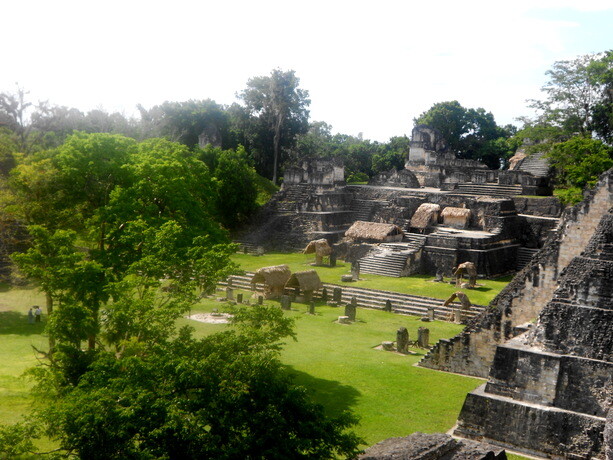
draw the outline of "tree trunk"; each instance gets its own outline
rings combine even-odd
[[[45,293],[46,300],[47,318],[47,322],[50,319],[53,312],[53,299],[50,293],[46,292]],[[51,355],[53,352],[55,345],[55,339],[51,333],[49,336],[49,354]]]

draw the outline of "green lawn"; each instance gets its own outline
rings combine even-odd
[[[327,283],[344,284],[340,282],[341,275],[350,273],[350,264],[339,260],[335,268],[310,266],[314,261],[314,256],[297,253],[268,253],[262,256],[257,256],[249,254],[236,254],[231,258],[246,271],[254,271],[262,267],[283,264],[287,264],[293,272],[311,269],[316,269],[322,281]],[[456,286],[448,283],[433,283],[434,276],[416,275],[408,277],[396,278],[367,274],[360,274],[360,281],[345,284],[350,286],[392,291],[436,298],[445,300],[453,293],[457,291]],[[464,290],[473,304],[487,305],[508,283],[513,278],[509,276],[492,280],[478,280],[476,289]]]
[[[370,445],[388,437],[406,435],[414,431],[431,432],[449,430],[455,422],[467,392],[482,384],[481,380],[414,367],[426,350],[412,349],[415,354],[406,356],[374,349],[383,341],[393,341],[398,327],[407,327],[412,341],[417,338],[417,328],[424,325],[431,330],[430,340],[432,344],[441,338],[454,336],[463,326],[439,321],[424,323],[415,318],[367,309],[358,309],[357,322],[350,325],[340,325],[333,321],[345,311],[341,309],[317,304],[315,316],[306,314],[307,305],[294,303],[288,314],[296,319],[297,341],[288,340],[280,358],[298,383],[305,386],[317,401],[323,405],[330,414],[336,414],[345,409],[350,409],[361,418],[355,430]],[[42,297],[35,290],[15,289],[8,291],[0,291],[0,386],[0,422],[14,422],[27,412],[32,396],[29,391],[30,384],[20,376],[24,370],[37,364],[36,355],[31,345],[45,348],[46,339],[42,334],[42,325],[27,324],[27,309],[30,305],[42,302]],[[181,318],[179,324],[188,324],[195,328],[197,335],[204,335],[223,330],[227,326],[201,323]],[[204,300],[192,312],[209,311],[214,308],[223,309],[224,304],[211,300]],[[46,440],[40,448],[48,448],[50,443]]]
[[[403,325],[408,329],[411,340],[416,340],[418,326],[428,326],[432,343],[443,337],[451,337],[461,330],[463,326],[438,321],[425,324],[417,318],[359,308],[356,323],[349,325],[340,325],[335,322],[338,316],[344,314],[344,309],[318,305],[315,316],[306,314],[307,305],[294,303],[288,314],[296,319],[297,341],[287,340],[281,358],[297,381],[309,389],[315,399],[333,415],[346,408],[354,411],[361,419],[356,431],[369,445],[389,437],[406,435],[415,431],[430,432],[447,431],[454,425],[466,394],[481,384],[481,380],[414,367],[426,350],[412,349],[415,354],[407,356],[375,349],[381,342],[395,340],[396,330]],[[214,325],[181,320],[192,325],[200,335],[224,329],[225,325]],[[193,311],[208,311],[213,308],[221,308],[222,304],[208,300]]]

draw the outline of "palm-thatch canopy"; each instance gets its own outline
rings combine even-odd
[[[365,221],[357,221],[345,232],[345,236],[354,240],[371,240],[383,242],[384,241],[388,241],[397,237],[401,239],[404,233],[400,227],[393,224],[369,222]]]
[[[287,288],[298,288],[302,291],[316,291],[322,287],[322,283],[316,271],[314,270],[309,270],[293,273],[284,286]]]
[[[431,203],[423,203],[418,207],[416,211],[411,218],[410,227],[424,229],[438,221],[438,217],[440,212],[440,205]]]
[[[283,287],[291,275],[291,271],[288,265],[282,263],[282,265],[263,267],[256,271],[251,281],[251,284],[262,283],[271,287]]]
[[[332,249],[328,242],[326,238],[321,238],[323,239],[314,240],[310,242],[304,250],[303,253],[306,254],[316,253],[319,256],[325,257],[331,255]]]
[[[467,227],[471,217],[471,213],[470,209],[465,208],[447,207],[443,209],[441,214],[444,224],[460,228],[465,228]]]

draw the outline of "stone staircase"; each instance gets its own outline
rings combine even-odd
[[[530,261],[539,250],[540,249],[536,249],[520,247],[518,248],[517,257],[516,267],[517,271],[522,270]]]
[[[354,212],[354,221],[369,221],[372,215],[375,208],[384,207],[389,206],[389,201],[381,200],[369,200],[353,199],[350,206],[350,211]]]
[[[375,252],[369,254],[359,260],[361,273],[366,273],[392,277],[401,277],[406,266],[409,256],[421,250],[425,244],[426,238],[424,235],[410,234],[405,234],[403,242],[389,243],[383,243],[379,245]]]
[[[481,195],[499,197],[510,197],[522,194],[522,185],[503,185],[495,183],[486,183],[482,184],[470,183],[459,183],[454,193],[457,193],[467,195]]]
[[[533,175],[539,177],[544,177],[548,175],[550,168],[549,163],[545,156],[545,153],[541,152],[537,152],[539,153],[534,153],[525,158],[520,164],[518,168],[521,171],[529,172]]]
[[[359,307],[373,309],[384,310],[387,300],[391,301],[393,313],[416,316],[426,316],[430,307],[434,308],[435,319],[446,320],[454,308],[460,308],[460,304],[455,302],[448,307],[443,307],[444,300],[380,290],[367,289],[345,285],[338,285],[325,282],[323,286],[327,291],[328,299],[332,298],[334,288],[342,288],[342,303],[350,303],[353,296],[355,296]],[[235,289],[252,290],[251,280],[254,273],[248,272],[244,275],[232,275],[230,278]],[[467,312],[467,317],[471,318],[477,315],[487,307],[479,305],[473,305],[471,311]],[[224,290],[228,283],[225,281],[218,284],[219,290]],[[322,297],[322,290],[315,292],[313,296],[317,299]],[[256,289],[263,290],[263,286],[256,284]]]
[[[290,186],[286,191],[279,199],[276,206],[277,211],[281,213],[291,213],[299,211],[300,205],[305,203],[313,191],[309,186]]]

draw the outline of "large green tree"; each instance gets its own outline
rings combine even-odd
[[[294,146],[296,135],[307,132],[310,100],[308,91],[299,87],[299,79],[293,70],[285,71],[274,69],[269,76],[254,77],[248,80],[246,89],[241,92],[240,96],[249,114],[257,119],[258,123],[254,125],[258,138],[258,159],[263,171],[269,173],[273,183],[277,183],[279,167],[283,160],[282,155]]]
[[[435,103],[430,109],[413,120],[416,125],[423,124],[437,129],[445,141],[447,149],[461,158],[479,160],[483,162],[493,169],[498,169],[507,157],[513,154],[512,145],[505,142],[517,131],[512,125],[501,127],[496,124],[493,114],[482,108],[472,109],[466,109],[457,101]]]

